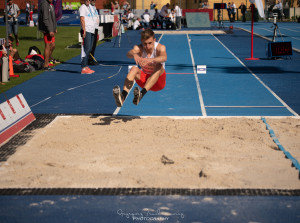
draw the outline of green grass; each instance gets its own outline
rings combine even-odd
[[[79,27],[58,27],[58,31],[55,37],[56,41],[56,46],[54,51],[52,57],[60,60],[61,61],[66,61],[80,54],[80,49],[78,48],[66,49],[66,47],[78,43],[78,33],[80,29]],[[43,34],[39,33],[40,37],[41,38],[37,39],[37,27],[29,27],[19,26],[19,36],[20,44],[17,48],[22,59],[23,59],[27,56],[29,47],[33,46],[37,46],[41,51],[43,55],[44,47]],[[5,83],[5,85],[0,85],[0,93],[4,92],[15,86],[24,82],[38,75],[44,71],[41,70],[30,73],[21,73],[19,78],[10,78],[9,82]],[[5,27],[1,25],[0,30],[0,34],[1,32],[0,38],[5,38]],[[100,42],[97,43],[100,44]]]

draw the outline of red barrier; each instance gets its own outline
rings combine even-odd
[[[119,31],[120,23],[119,19],[119,15],[114,15],[114,21],[112,29],[112,36],[115,37],[118,35]]]
[[[209,14],[210,21],[213,21],[213,9],[185,9],[183,10],[182,11],[182,15],[185,16],[185,13],[188,12],[208,12]]]

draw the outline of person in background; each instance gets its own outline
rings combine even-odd
[[[209,7],[208,2],[204,2],[203,5],[202,9],[203,8],[204,9],[208,9]]]
[[[143,19],[142,23],[144,28],[148,28],[150,23],[150,12],[149,14],[148,9],[145,9],[145,12],[143,13],[141,17],[143,18]]]
[[[161,20],[160,19],[160,13],[159,13],[157,8],[156,7],[155,12],[153,18],[151,27],[154,29],[157,29],[157,25],[159,22],[159,25]]]
[[[57,25],[54,8],[52,4],[52,0],[42,0],[40,7],[38,18],[38,29],[44,33],[44,44],[45,42],[44,57],[45,60],[44,65],[44,70],[47,71],[56,71],[51,67],[49,67],[49,62],[52,54],[55,48],[55,35],[57,32]]]
[[[181,23],[182,11],[180,7],[179,7],[177,3],[176,3],[174,8],[176,17],[176,29],[180,30],[181,28]]]
[[[21,58],[17,49],[13,47],[14,38],[10,36],[9,36],[8,40],[9,38],[8,44],[9,42],[9,57],[10,55],[13,59],[13,61],[20,59],[21,59]]]
[[[98,65],[98,62],[95,60],[95,56],[94,55],[97,44],[98,38],[98,30],[100,21],[99,16],[98,10],[97,10],[95,5],[96,1],[97,0],[91,0],[90,5],[91,5],[93,20],[95,23],[95,32],[92,47],[92,49],[89,55],[88,65]]]
[[[95,72],[95,71],[90,69],[88,66],[88,60],[90,53],[92,49],[92,45],[95,37],[95,18],[93,15],[93,9],[90,3],[90,0],[81,0],[82,4],[83,3],[79,9],[80,19],[81,29],[81,33],[83,40],[81,58],[81,65],[82,71],[81,69],[81,74],[91,74]]]
[[[115,10],[115,6],[112,0],[111,3],[111,14],[113,15]]]
[[[114,7],[115,11],[115,13],[119,13],[120,9],[120,5],[119,5],[118,1],[115,1]]]
[[[125,2],[123,2],[123,7],[122,7],[124,12],[123,13],[125,16],[130,8],[130,4],[125,0]]]
[[[157,4],[152,1],[151,0],[150,9],[155,9],[155,8]]]
[[[236,6],[234,2],[233,1],[231,5],[231,9],[232,13],[231,11],[232,15],[232,22],[235,22],[236,8]]]
[[[168,10],[170,5],[169,4],[168,2],[167,4],[162,7],[160,13],[160,19],[161,29],[163,29],[163,25],[166,21],[166,17],[168,16]]]
[[[26,3],[25,9],[26,13],[26,24],[29,24],[29,19],[30,5],[29,1],[27,0]]]
[[[167,29],[172,29],[172,30],[176,29],[176,24],[175,26],[176,22],[176,17],[174,9],[171,9],[171,11],[168,16],[169,20],[168,18],[167,25]]]
[[[281,21],[282,21],[282,16],[283,18],[282,14],[283,16],[283,7],[281,1],[282,0],[278,0],[278,2],[274,7],[275,10],[278,14],[278,20]]]
[[[246,22],[246,7],[244,3],[242,2],[240,6],[239,7],[240,11],[241,9],[242,17],[242,21],[245,22]]]
[[[125,19],[127,22],[128,23],[127,26],[128,29],[133,29],[133,23],[134,15],[131,10],[132,9],[128,9],[128,11],[127,15]]]
[[[8,21],[8,32],[9,36],[13,36],[11,35],[14,34],[16,41],[16,46],[19,46],[18,31],[18,18],[21,12],[18,6],[18,5],[13,3],[13,0],[8,0],[7,5],[7,9],[6,7],[5,13],[7,13]]]
[[[140,24],[141,19],[138,17],[133,24],[133,30],[138,30],[143,29],[143,27],[141,23]]]
[[[227,6],[227,8],[228,18],[231,23],[232,20],[231,16],[232,14],[231,5],[230,1]]]

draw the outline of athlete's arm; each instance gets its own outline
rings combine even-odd
[[[167,61],[167,57],[166,48],[164,45],[160,44],[157,47],[157,55],[156,57],[151,59],[153,61],[151,62],[158,63],[163,63]]]
[[[127,57],[129,58],[133,58],[138,66],[141,60],[141,50],[139,46],[135,45],[129,52],[128,50]]]

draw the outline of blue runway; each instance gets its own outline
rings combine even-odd
[[[198,34],[178,35],[163,34],[155,36],[167,47],[168,59],[166,63],[167,79],[166,87],[161,92],[150,92],[146,95],[138,106],[132,104],[133,95],[131,91],[121,109],[117,109],[112,94],[112,88],[116,85],[122,86],[128,70],[128,65],[133,65],[134,61],[126,57],[126,53],[132,46],[140,41],[140,31],[128,31],[126,35],[122,35],[120,48],[114,45],[114,41],[105,43],[97,47],[95,57],[102,65],[91,67],[97,72],[92,75],[80,75],[80,55],[56,67],[57,72],[45,72],[34,78],[9,90],[5,94],[10,98],[22,92],[34,114],[97,114],[127,116],[285,116],[297,116],[300,112],[300,55],[295,52],[291,59],[279,60],[270,60],[266,58],[265,51],[266,40],[258,37],[254,38],[254,56],[262,59],[258,61],[249,61],[245,60],[250,54],[250,36],[248,32],[234,29],[233,33],[222,35],[202,35]],[[54,195],[41,195],[15,196],[0,196],[0,222],[133,222],[138,221],[118,214],[119,209],[125,213],[146,213],[148,209],[165,212],[161,216],[170,218],[167,222],[299,222],[299,214],[300,202],[298,196],[259,196],[236,196],[224,194],[220,196],[186,196],[182,195],[168,196],[132,196]],[[196,65],[207,65],[207,74],[196,74]],[[6,100],[1,96],[0,102]]]
[[[176,222],[180,223],[199,222],[211,223],[224,222],[232,223],[251,222],[265,222],[280,223],[285,222],[294,223],[299,222],[299,214],[300,202],[298,197],[274,196],[213,196],[75,196],[49,196],[42,195],[38,196],[0,196],[0,222],[12,223],[13,222],[21,222],[25,223],[38,222],[48,223],[59,222],[83,222],[87,223],[102,222]],[[155,220],[154,217],[160,219]]]
[[[288,22],[290,23],[282,22],[277,22],[278,28],[277,34],[276,39],[275,37],[276,42],[287,41],[291,41],[292,43],[292,47],[300,51],[300,26],[298,23],[294,22]],[[254,33],[265,37],[271,40],[272,40],[275,26],[273,25],[273,21],[271,22],[260,22],[254,23]],[[240,22],[233,23],[234,28],[235,27],[242,28],[246,30],[251,31],[251,23],[249,22],[244,23]]]
[[[6,92],[9,98],[19,93],[23,94],[34,113],[47,114],[51,113],[62,114],[111,114],[131,116],[290,116],[296,115],[300,112],[299,95],[299,67],[297,62],[300,58],[296,52],[290,60],[278,61],[268,60],[261,55],[262,60],[255,62],[247,62],[242,59],[248,57],[249,47],[244,43],[250,36],[245,32],[236,30],[233,34],[221,35],[202,35],[198,34],[182,35],[173,35],[165,34],[156,36],[158,40],[167,47],[168,59],[166,63],[167,81],[166,88],[159,92],[149,92],[137,107],[132,104],[132,93],[130,93],[122,108],[117,111],[111,91],[115,84],[122,86],[128,70],[128,65],[134,65],[134,60],[126,58],[126,53],[135,44],[140,42],[139,31],[130,31],[122,35],[120,49],[116,41],[108,42],[97,47],[95,57],[102,65],[91,67],[97,72],[92,75],[80,75],[80,56],[75,57],[69,61],[56,67],[57,72],[46,72]],[[266,40],[256,37],[255,41],[257,52],[262,54]],[[196,74],[196,65],[207,65],[207,74]],[[282,95],[282,89],[287,90]],[[287,62],[291,66],[286,66]]]

